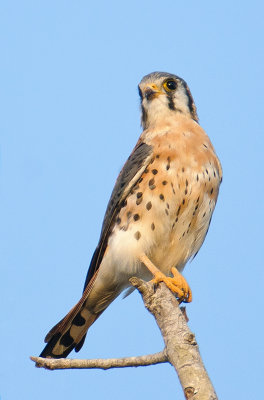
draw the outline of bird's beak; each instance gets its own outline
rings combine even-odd
[[[143,95],[148,101],[151,100],[152,100],[157,97],[162,93],[155,84],[148,84],[150,85],[146,85],[146,86],[143,90]]]

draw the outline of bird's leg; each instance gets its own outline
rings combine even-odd
[[[160,282],[164,282],[171,291],[176,294],[180,301],[181,302],[192,302],[192,293],[190,288],[187,282],[184,277],[180,274],[178,270],[173,266],[171,270],[173,277],[168,277],[161,272],[151,261],[144,253],[139,256],[140,261],[144,264],[153,275],[155,277],[150,281],[154,284],[158,284]]]

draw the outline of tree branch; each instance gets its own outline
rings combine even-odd
[[[136,278],[130,278],[131,284],[137,288],[141,294],[146,308],[153,314],[160,329],[165,343],[165,347],[169,363],[175,368],[185,395],[185,399],[200,400],[217,400],[217,396],[203,364],[199,351],[195,336],[190,330],[188,326],[184,315],[178,305],[176,298],[163,282],[156,288],[149,282],[145,282]]]
[[[89,360],[67,359],[55,359],[35,357],[31,357],[31,360],[35,362],[37,367],[43,367],[47,369],[68,369],[97,368],[104,369],[136,366],[144,366],[168,362],[176,369],[186,400],[217,400],[217,396],[203,364],[195,337],[188,327],[185,313],[181,310],[175,297],[163,282],[155,288],[152,283],[144,281],[134,277],[130,279],[131,284],[138,289],[142,296],[145,306],[154,317],[161,331],[165,344],[165,349],[161,352],[150,355],[135,357],[128,357],[116,359],[97,359]]]
[[[146,366],[161,363],[167,362],[168,361],[165,349],[161,352],[149,355],[133,357],[116,358],[106,359],[67,359],[63,358],[59,359],[46,358],[36,357],[29,357],[35,362],[37,367],[42,367],[50,370],[59,369],[89,369],[93,368],[104,369],[130,367]]]

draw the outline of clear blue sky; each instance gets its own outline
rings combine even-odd
[[[79,300],[90,259],[97,242],[106,205],[117,175],[140,134],[137,84],[143,75],[158,69],[182,76],[188,83],[195,99],[201,124],[209,135],[223,164],[224,178],[219,199],[208,236],[199,254],[185,270],[185,275],[193,291],[193,303],[187,306],[191,329],[196,333],[203,359],[220,398],[247,400],[259,397],[259,382],[263,382],[263,348],[261,334],[263,327],[263,144],[263,5],[261,1],[190,1],[186,3],[173,0],[155,1],[33,1],[2,1],[0,7],[0,43],[1,47],[0,80],[0,174],[1,334],[0,391],[1,400],[97,398],[102,399],[183,398],[175,373],[169,365],[133,369],[104,371],[47,371],[35,368],[28,356],[41,353],[45,333]],[[162,339],[153,319],[145,310],[139,295],[135,293],[125,300],[117,299],[90,329],[84,346],[78,356],[85,358],[136,355],[159,351],[163,348]]]

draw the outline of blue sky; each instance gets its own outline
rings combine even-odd
[[[97,242],[106,205],[117,175],[140,134],[137,85],[143,75],[156,70],[171,72],[182,77],[188,82],[196,103],[201,125],[208,133],[222,162],[224,177],[219,199],[207,239],[195,260],[186,267],[184,274],[193,290],[193,303],[187,306],[191,329],[196,335],[204,362],[220,398],[245,400],[259,397],[259,384],[263,379],[263,347],[258,339],[263,328],[263,262],[262,258],[263,216],[263,36],[263,4],[259,1],[184,2],[168,1],[99,2],[79,1],[34,1],[0,2],[0,43],[1,49],[0,78],[0,190],[1,320],[0,400],[96,398],[120,399],[174,397],[180,400],[183,396],[173,369],[168,365],[134,369],[104,371],[47,371],[35,368],[28,356],[40,354],[45,334],[79,300],[90,259]],[[144,308],[140,296],[134,292],[129,298],[116,300],[90,329],[85,344],[78,357],[84,358],[138,355],[158,351],[163,348],[162,339],[153,319]]]

